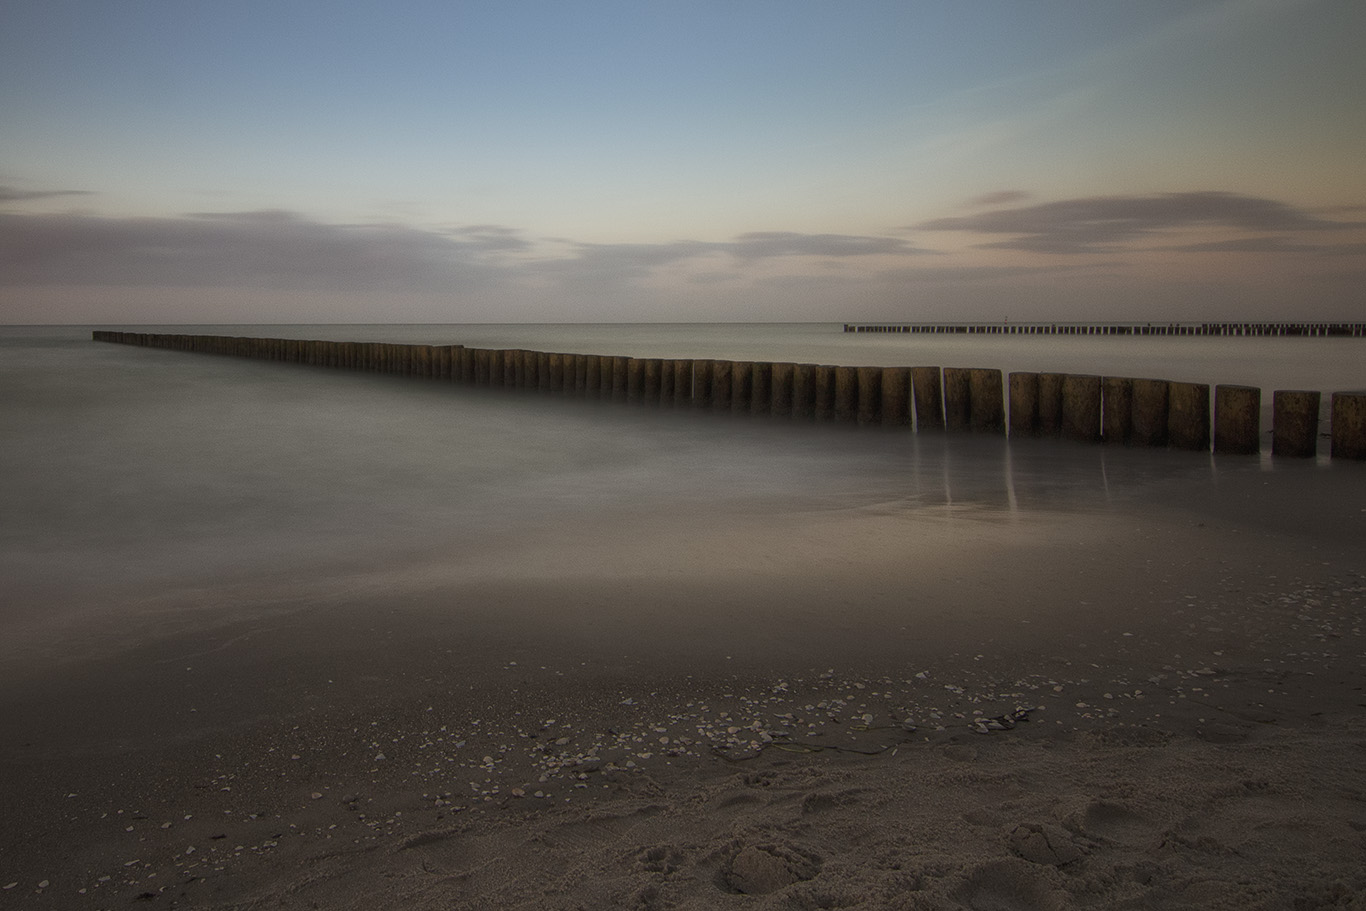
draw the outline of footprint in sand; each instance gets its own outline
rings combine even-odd
[[[1088,835],[1120,844],[1133,845],[1150,840],[1154,836],[1155,828],[1147,818],[1118,804],[1102,801],[1089,804],[1082,817],[1081,828]]]
[[[724,870],[723,881],[729,890],[750,895],[761,895],[771,893],[797,882],[813,879],[821,871],[821,858],[814,854],[788,845],[765,844],[745,846],[734,855]]]
[[[973,911],[1054,911],[1063,907],[1058,894],[1048,880],[1048,875],[1058,875],[1050,869],[1032,866],[1021,860],[1009,859],[981,865],[968,873],[965,880],[952,894],[952,898]]]

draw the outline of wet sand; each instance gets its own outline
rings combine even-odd
[[[1172,476],[1128,482],[1123,495],[1055,508],[1005,509],[986,501],[877,502],[672,516],[614,515],[514,526],[476,552],[413,555],[412,564],[181,588],[24,634],[7,648],[3,672],[0,907],[115,908],[143,902],[174,908],[781,908],[1354,907],[1366,894],[1366,714],[1366,560],[1366,476],[1358,465],[1261,469],[1222,461]]]

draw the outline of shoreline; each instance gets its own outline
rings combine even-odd
[[[639,522],[509,532],[521,545],[480,576],[433,564],[241,593],[220,593],[213,620],[158,637],[130,634],[119,651],[46,670],[35,653],[21,688],[6,687],[5,727],[22,734],[3,749],[6,832],[0,902],[38,908],[120,907],[140,898],[181,908],[312,907],[711,907],[742,899],[756,907],[1068,907],[1101,901],[1116,907],[1282,907],[1299,895],[1325,903],[1366,890],[1356,867],[1366,823],[1362,791],[1366,581],[1352,543],[1366,507],[1322,471],[1285,474],[1269,493],[1266,474],[1252,469],[1139,485],[1140,494],[1100,510],[1005,514],[869,504],[850,510],[689,518],[652,563]],[[514,572],[530,553],[545,559],[542,580]],[[903,545],[914,528],[933,546],[913,555]]]

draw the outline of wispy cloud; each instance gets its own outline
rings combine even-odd
[[[1203,191],[1142,196],[1116,196],[1079,198],[1014,208],[999,208],[971,215],[940,218],[921,223],[915,227],[928,231],[952,231],[991,235],[1013,235],[1010,239],[983,243],[980,247],[1055,254],[1110,253],[1123,249],[1124,244],[1167,231],[1195,227],[1225,228],[1242,232],[1303,233],[1361,227],[1361,222],[1329,221],[1278,200],[1214,191]]]
[[[999,206],[1019,202],[1029,198],[1031,194],[1021,190],[1002,190],[981,195],[969,201],[969,205],[974,207],[987,206]]]
[[[17,202],[24,202],[64,197],[94,195],[91,191],[75,190],[21,190],[12,186],[0,185],[0,205]]]
[[[80,214],[0,214],[0,285],[100,284],[193,287],[233,287],[288,290],[369,289],[409,292],[459,292],[528,280],[584,284],[622,284],[647,279],[659,269],[692,260],[710,272],[734,271],[754,262],[792,257],[814,260],[913,255],[920,252],[905,239],[875,236],[758,231],[720,242],[686,240],[662,243],[594,244],[563,240],[549,244],[533,241],[516,228],[488,224],[429,229],[387,224],[326,225],[287,211],[201,212],[166,218],[114,218]]]
[[[7,284],[84,284],[243,287],[290,289],[313,288],[383,288],[401,290],[468,289],[493,279],[495,270],[486,262],[492,237],[504,249],[510,241],[489,229],[455,237],[400,226],[370,225],[325,225],[282,210],[238,213],[202,213],[172,218],[110,218],[70,214],[38,215],[0,214],[0,282]]]

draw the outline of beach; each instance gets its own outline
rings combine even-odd
[[[117,402],[31,431],[100,441],[78,473],[36,454],[5,495],[17,518],[5,550],[15,587],[2,651],[0,906],[28,908],[488,908],[1235,908],[1359,907],[1364,898],[1366,603],[1366,478],[1359,464],[1278,461],[977,437],[839,430],[471,395],[468,391],[162,352],[111,351],[121,371],[145,371]]]

